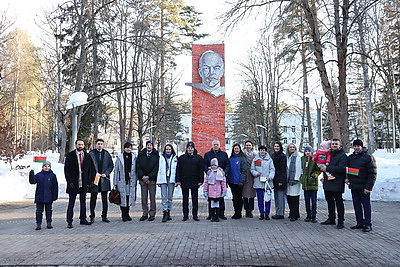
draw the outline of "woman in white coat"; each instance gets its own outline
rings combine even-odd
[[[116,188],[120,193],[121,197],[121,202],[120,206],[122,219],[124,222],[133,220],[129,215],[129,210],[131,206],[135,206],[136,196],[136,190],[137,178],[135,165],[136,163],[136,154],[132,152],[132,145],[129,141],[124,144],[124,152],[118,155],[115,165],[113,183]]]
[[[292,143],[288,145],[286,152],[287,160],[287,192],[286,192],[289,209],[289,217],[290,221],[295,221],[300,218],[299,207],[300,192],[301,190],[300,178],[302,173],[301,162],[301,158],[297,151],[296,145]]]
[[[174,149],[171,144],[166,144],[162,154],[159,158],[159,166],[157,178],[157,184],[161,189],[161,193],[163,212],[163,217],[162,222],[167,222],[167,220],[171,220],[170,213],[172,206],[172,201],[174,192],[175,184],[176,173],[177,161],[177,157]]]

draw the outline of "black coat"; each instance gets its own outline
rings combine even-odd
[[[359,176],[348,174],[349,184],[349,189],[366,189],[371,191],[376,181],[377,169],[375,161],[373,157],[369,155],[364,148],[360,153],[355,153],[351,154],[348,158],[348,162],[347,166],[353,168],[359,169]]]
[[[275,175],[273,180],[274,188],[275,189],[281,191],[286,190],[287,186],[287,158],[285,154],[281,151],[280,151],[276,153],[272,153],[271,157],[273,161],[275,170]],[[281,183],[282,185],[280,186],[277,184]]]
[[[136,170],[139,182],[140,181],[142,181],[143,176],[149,176],[151,182],[152,181],[157,181],[157,177],[159,165],[159,155],[157,151],[153,148],[150,154],[150,157],[147,157],[147,151],[145,147],[139,154],[136,161]]]
[[[99,192],[99,188],[100,186],[100,191],[104,192],[109,191],[111,190],[110,175],[114,168],[114,164],[112,158],[110,154],[107,150],[102,150],[103,159],[102,162],[102,173],[100,174],[106,174],[106,178],[102,177],[99,183],[99,186],[93,184],[90,190],[93,194]],[[91,150],[89,153],[92,158],[92,159],[96,173],[99,173],[99,171],[96,153],[97,153],[97,150]]]
[[[204,158],[204,171],[206,174],[209,169],[211,160],[211,159],[216,158],[217,158],[218,162],[218,166],[223,169],[224,173],[225,171],[225,175],[227,178],[230,170],[230,161],[226,152],[219,149],[217,153],[216,154],[212,148],[211,150],[205,153]]]
[[[340,149],[335,150],[331,150],[331,160],[329,164],[326,169],[331,175],[336,178],[332,180],[328,180],[326,173],[322,174],[324,175],[323,189],[326,191],[335,192],[344,192],[346,175],[347,157],[342,147],[338,148]]]
[[[79,188],[79,170],[78,159],[76,154],[76,150],[73,150],[66,155],[64,166],[64,172],[67,185],[66,193],[71,194],[77,194],[83,192]],[[82,183],[82,189],[85,194],[88,190],[89,186],[93,183],[96,172],[94,168],[93,162],[91,157],[88,153],[84,152],[83,166]]]
[[[197,188],[199,183],[203,183],[204,181],[203,158],[197,154],[197,150],[194,150],[193,155],[189,155],[187,152],[183,155],[179,157],[177,166],[176,181],[181,183],[181,188]]]

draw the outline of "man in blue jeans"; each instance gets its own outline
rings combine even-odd
[[[362,229],[363,232],[369,232],[372,230],[371,215],[371,211],[370,192],[371,192],[376,180],[377,170],[374,158],[367,153],[367,149],[363,147],[363,142],[357,139],[353,141],[354,152],[348,158],[348,167],[347,171],[348,175],[346,182],[351,190],[356,219],[356,225],[349,227],[352,229]]]

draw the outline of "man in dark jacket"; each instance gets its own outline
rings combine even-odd
[[[139,154],[137,158],[136,165],[136,170],[139,181],[141,188],[141,201],[143,213],[139,221],[149,220],[147,221],[152,221],[155,219],[156,209],[156,187],[157,177],[159,165],[159,155],[157,151],[154,147],[154,143],[150,140],[146,142],[146,147]],[[150,211],[148,204],[148,195],[150,198]]]
[[[188,142],[186,149],[186,153],[179,157],[177,166],[176,177],[176,186],[181,186],[183,200],[182,204],[183,208],[183,217],[182,221],[187,221],[188,219],[189,209],[188,205],[189,199],[189,189],[191,194],[192,200],[192,216],[195,221],[199,221],[198,214],[198,188],[202,185],[204,181],[203,162],[203,158],[197,154],[197,151],[193,142]]]
[[[69,201],[68,205],[66,218],[67,220],[68,228],[72,228],[73,216],[73,211],[77,195],[79,194],[80,206],[80,214],[79,218],[82,225],[90,225],[91,223],[87,221],[86,216],[86,195],[88,188],[93,182],[95,176],[95,172],[93,163],[92,159],[90,155],[84,151],[84,141],[81,139],[77,139],[75,142],[76,149],[72,151],[67,154],[65,159],[64,170],[67,186],[66,191],[69,195]]]
[[[369,232],[372,230],[371,217],[371,210],[370,193],[372,190],[376,180],[377,170],[374,158],[367,153],[367,149],[363,148],[363,142],[357,139],[353,141],[354,152],[348,158],[348,171],[347,169],[348,177],[347,183],[348,183],[351,190],[353,205],[355,212],[356,220],[357,224],[349,228],[353,229],[363,229],[362,232]]]
[[[320,223],[323,225],[335,225],[335,204],[337,209],[338,217],[338,221],[337,228],[340,229],[344,228],[344,204],[342,195],[344,192],[344,188],[346,175],[347,157],[341,145],[341,141],[338,139],[333,139],[331,143],[331,160],[328,166],[323,165],[319,169],[324,172],[323,177],[323,186],[325,198],[327,202],[329,215],[327,220]],[[329,180],[325,172],[329,172],[335,178]]]
[[[220,149],[220,141],[215,139],[212,143],[212,147],[210,151],[206,152],[204,156],[204,172],[208,175],[210,171],[211,164],[211,159],[216,158],[218,159],[218,163],[219,167],[223,169],[226,178],[228,179],[228,176],[230,168],[230,162],[228,156],[228,154]],[[222,197],[221,196],[219,203],[219,218],[226,220],[228,218],[224,215],[225,207],[224,198]],[[208,215],[207,220],[211,220],[211,213],[210,215],[211,207],[210,201],[209,204],[209,217]]]
[[[110,178],[110,174],[114,167],[113,161],[110,154],[107,150],[103,149],[104,145],[104,139],[97,139],[95,142],[95,149],[91,150],[89,153],[92,158],[94,165],[95,170],[99,180],[98,184],[93,184],[91,188],[90,211],[90,222],[93,223],[95,216],[95,211],[96,203],[98,192],[101,192],[102,200],[102,222],[110,222],[107,217],[108,209],[108,201],[107,194],[111,189]]]

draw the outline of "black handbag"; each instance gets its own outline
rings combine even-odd
[[[119,191],[115,189],[112,189],[109,194],[109,199],[110,203],[117,204],[115,205],[120,205],[121,203],[121,196]]]

